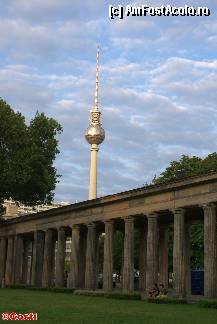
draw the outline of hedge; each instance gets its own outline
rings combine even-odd
[[[147,298],[147,302],[151,303],[160,304],[185,304],[188,302],[184,299],[180,299],[168,297],[161,297],[157,298]]]
[[[103,291],[99,291],[85,290],[75,290],[74,293],[74,295],[83,296],[89,296],[100,297],[104,297],[104,293],[105,294]]]
[[[141,294],[139,293],[134,292],[130,293],[114,292],[97,291],[87,290],[75,290],[74,293],[74,295],[84,296],[101,297],[116,299],[135,300],[141,300]]]
[[[105,297],[107,298],[118,299],[135,300],[141,300],[141,294],[137,292],[128,293],[124,292],[105,292]]]
[[[197,303],[197,304],[199,307],[208,308],[217,309],[217,299],[202,299],[201,301],[200,299]]]
[[[15,289],[25,289],[27,286],[24,284],[15,284],[13,285],[6,285],[6,288]]]
[[[74,289],[70,288],[47,288],[47,290],[55,293],[74,293]]]
[[[68,288],[58,288],[54,287],[50,288],[42,287],[28,286],[30,285],[15,284],[17,285],[7,285],[6,288],[15,289],[24,289],[38,291],[47,291],[57,293],[73,293],[74,291],[74,289]]]

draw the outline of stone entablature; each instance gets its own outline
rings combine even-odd
[[[181,207],[189,208],[193,206],[199,206],[210,202],[217,201],[217,173],[211,173],[211,174],[182,181],[178,181],[175,183],[147,188],[141,188],[132,190],[125,192],[107,196],[90,201],[86,201],[34,214],[30,214],[13,219],[5,221],[0,228],[0,236],[5,234],[6,230],[9,234],[16,233],[22,233],[34,230],[38,227],[45,230],[51,226],[57,228],[60,226],[70,226],[74,224],[84,224],[90,221],[102,221],[111,219],[127,217],[129,215],[134,215],[145,214],[157,211],[164,212]]]
[[[5,277],[6,283],[19,282],[26,278],[25,251],[26,242],[31,242],[32,248],[31,283],[40,286],[52,286],[54,275],[56,287],[62,287],[64,283],[64,267],[66,244],[66,238],[71,237],[71,255],[70,259],[71,267],[69,282],[70,287],[93,289],[97,288],[99,234],[105,232],[103,277],[105,290],[110,290],[112,286],[113,263],[112,248],[113,233],[118,227],[124,234],[122,289],[126,291],[134,291],[134,236],[134,228],[140,229],[139,266],[140,273],[139,284],[139,289],[147,292],[159,278],[167,287],[168,269],[168,225],[174,224],[173,270],[174,276],[174,291],[182,297],[189,293],[190,287],[189,235],[188,226],[194,220],[204,221],[204,241],[205,297],[217,297],[217,244],[216,221],[217,186],[217,172],[209,174],[187,179],[166,185],[145,187],[67,206],[35,214],[25,216],[1,222],[0,229],[0,280]],[[57,241],[57,248],[56,259],[54,257],[55,241]],[[15,263],[20,270],[14,275],[14,267]]]

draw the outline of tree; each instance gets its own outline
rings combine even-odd
[[[195,156],[190,157],[187,155],[182,155],[180,160],[178,161],[172,161],[168,167],[157,177],[155,176],[153,180],[152,179],[152,184],[161,184],[170,182],[174,181],[190,176],[195,176],[213,171],[217,171],[217,153],[215,152],[214,152],[203,159],[199,157]]]
[[[26,125],[24,116],[20,113],[13,110],[4,100],[0,99],[0,206],[4,199],[12,198],[17,201],[32,205],[45,202],[51,202],[54,194],[54,190],[59,176],[56,169],[53,164],[57,154],[59,153],[57,135],[62,132],[62,128],[60,124],[52,118],[47,117],[42,113],[37,112],[34,118],[31,120],[29,125]]]
[[[202,159],[196,156],[190,157],[186,155],[182,155],[181,159],[178,161],[172,161],[168,167],[161,173],[159,177],[155,177],[152,181],[153,184],[161,184],[170,182],[178,180],[187,176],[193,176],[198,174],[202,172]]]

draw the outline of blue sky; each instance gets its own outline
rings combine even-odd
[[[55,118],[62,124],[64,131],[60,138],[60,153],[56,161],[56,166],[62,177],[56,189],[56,200],[73,202],[88,199],[89,167],[89,147],[84,138],[84,131],[89,121],[89,112],[93,105],[95,74],[96,46],[100,43],[100,106],[103,126],[106,132],[106,139],[100,147],[99,156],[98,196],[122,191],[141,186],[160,173],[172,160],[177,159],[183,154],[203,156],[216,150],[217,140],[217,4],[216,0],[169,1],[157,0],[142,1],[62,0],[0,0],[1,7],[0,18],[0,94],[14,109],[23,112],[28,122],[38,109]],[[208,17],[126,17],[122,20],[111,20],[108,15],[109,4],[119,4],[126,5],[132,3],[154,5],[181,5],[208,6],[212,15]]]

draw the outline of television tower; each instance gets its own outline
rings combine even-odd
[[[89,194],[89,200],[97,198],[97,154],[99,150],[98,145],[102,143],[105,138],[105,132],[103,128],[101,127],[100,118],[101,112],[100,114],[99,107],[99,47],[97,48],[96,67],[96,82],[95,93],[94,106],[90,113],[90,124],[88,128],[86,129],[85,133],[85,137],[87,141],[91,146],[90,171]]]

